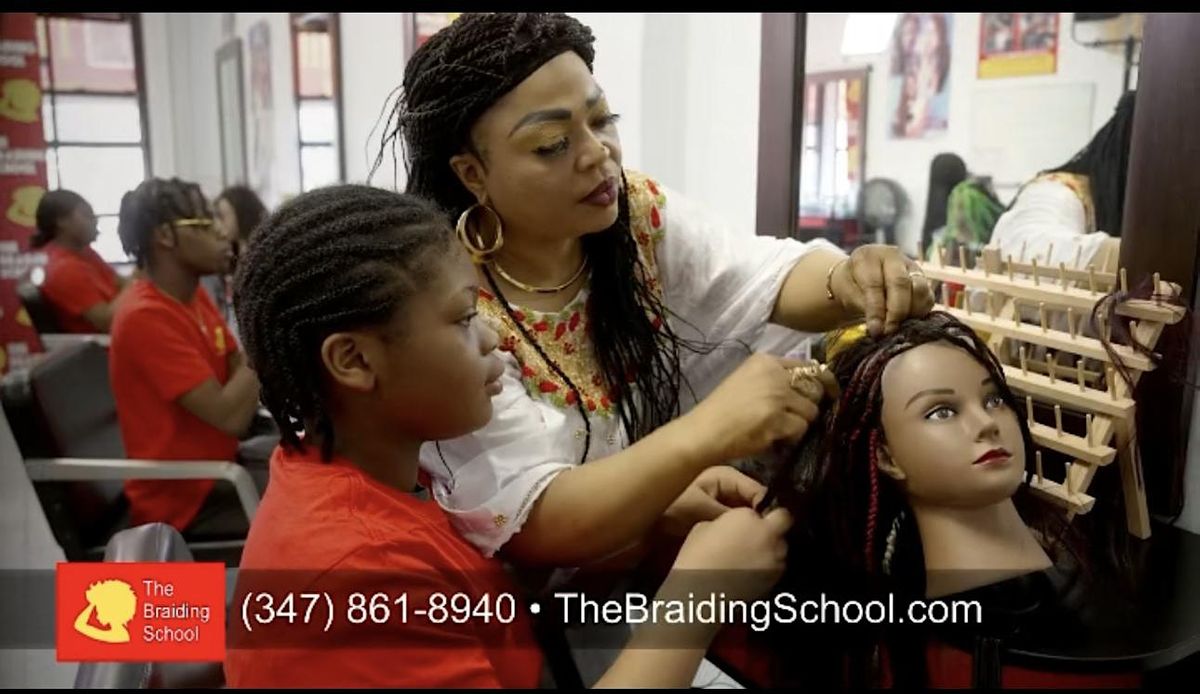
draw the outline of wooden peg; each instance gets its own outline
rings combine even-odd
[[[976,254],[974,258],[974,268],[980,268],[983,270],[985,277],[989,275],[988,270],[984,261],[983,252]]]
[[[1107,379],[1109,393],[1112,400],[1116,400],[1116,389],[1115,370],[1110,366],[1106,368],[1106,381]]]
[[[1065,263],[1061,262],[1059,264],[1059,272],[1061,285],[1063,290],[1067,289],[1068,282],[1066,272],[1066,268]]]
[[[1152,294],[1156,304],[1161,304],[1161,294],[1159,289],[1160,279],[1160,273],[1156,272],[1153,275],[1153,285]]]
[[[1033,276],[1033,281],[1036,287],[1040,285],[1038,271],[1038,265],[1037,258],[1035,255],[1031,260]]]
[[[1095,267],[1089,264],[1087,269],[1089,276],[1089,290],[1091,294],[1095,294],[1096,290]]]
[[[1076,329],[1074,313],[1074,307],[1068,307],[1067,314],[1068,331],[1072,340],[1076,338]]]
[[[1008,278],[1010,282],[1014,281],[1014,271],[1013,267],[1014,263],[1013,258],[1010,253],[1007,257],[1007,264]]]
[[[958,249],[958,253],[960,266],[964,271],[968,269],[967,259],[967,255],[966,246],[960,245]]]
[[[1068,496],[1073,499],[1075,495],[1074,485],[1071,473],[1074,467],[1075,463],[1073,462],[1066,465],[1065,470],[1065,484]]]
[[[1089,448],[1093,447],[1093,415],[1089,413],[1086,415],[1085,422],[1086,433],[1085,433],[1087,445]]]
[[[1054,245],[1053,243],[1049,243],[1047,249],[1045,260],[1045,265],[1048,267],[1052,266],[1052,260]]]
[[[1121,293],[1128,293],[1127,270],[1126,268],[1120,268],[1119,272]]]
[[[965,287],[959,294],[960,300],[960,308],[964,309],[968,315],[972,315],[971,301],[967,295],[967,291]]]
[[[1063,434],[1062,415],[1061,405],[1056,404],[1054,407],[1056,434],[1060,438]]]
[[[1110,336],[1107,329],[1107,319],[1103,314],[1097,316],[1099,336],[1102,340],[1109,340]]]
[[[1014,313],[1013,318],[1015,327],[1019,327],[1021,324],[1020,306],[1019,302],[1014,299],[1013,304]]]
[[[1043,333],[1046,333],[1048,329],[1047,324],[1047,319],[1045,306],[1045,302],[1039,302],[1039,319],[1041,327]]]
[[[1081,393],[1086,392],[1085,378],[1084,373],[1083,360],[1079,358],[1076,362],[1076,373],[1077,381]]]
[[[1019,360],[1023,376],[1028,376],[1027,365],[1027,348],[1022,344],[1019,348]]]
[[[949,293],[949,287],[947,283],[943,282],[941,286],[941,301],[942,305],[948,307],[950,306]]]
[[[1025,399],[1026,401],[1027,421],[1031,426],[1034,422],[1034,413],[1032,401],[1032,397],[1027,395]]]
[[[1075,258],[1073,265],[1073,269],[1079,269],[1080,267],[1082,251],[1082,246],[1083,245],[1079,244],[1076,251]]]
[[[1023,263],[1024,261],[1027,248],[1027,242],[1023,240],[1018,260]]]
[[[939,245],[938,250],[939,266],[944,268],[946,256],[946,247]]]
[[[1037,479],[1039,484],[1043,483],[1044,479],[1043,469],[1042,454],[1042,450],[1037,450],[1035,454],[1035,466]]]
[[[987,301],[988,311],[989,315],[992,320],[996,320],[997,316],[997,310],[992,292],[989,289],[987,292]]]
[[[1045,356],[1045,359],[1048,370],[1049,379],[1051,384],[1055,384],[1056,380],[1054,364],[1054,361],[1051,355],[1048,352]]]

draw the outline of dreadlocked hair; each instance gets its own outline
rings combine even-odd
[[[988,371],[1004,403],[1016,413],[1024,411],[1005,381],[1003,367],[976,333],[948,313],[936,311],[923,318],[906,320],[892,334],[876,337],[866,335],[838,352],[828,364],[843,391],[837,403],[824,411],[809,429],[821,435],[807,437],[790,459],[776,471],[770,483],[770,493],[797,518],[789,534],[788,567],[778,589],[859,601],[896,595],[898,599],[924,599],[926,584],[923,549],[914,516],[901,488],[877,470],[878,451],[886,443],[881,421],[883,372],[892,359],[920,345],[944,341],[967,352]],[[914,638],[903,638],[885,627],[865,628],[861,624],[848,627],[826,625],[819,634],[782,628],[770,638],[775,649],[796,638],[812,642],[811,647],[786,649],[789,656],[776,663],[778,680],[838,687],[878,686],[883,676],[877,648],[886,642],[893,681],[925,687],[924,655],[914,651]],[[1075,556],[1071,530],[1060,512],[1033,496],[1027,482],[1023,482],[1012,499],[1021,517],[1054,555]],[[1028,479],[1035,473],[1035,448],[1025,417],[1017,416],[1024,445]]]
[[[150,258],[152,231],[163,224],[186,218],[211,218],[212,214],[207,200],[197,184],[176,178],[166,179],[152,178],[142,182],[139,186],[122,197],[119,215],[118,232],[124,251],[135,259],[138,267],[145,268]]]
[[[433,257],[448,250],[452,235],[440,209],[420,198],[361,185],[337,185],[305,193],[288,202],[257,227],[235,276],[234,304],[248,359],[262,383],[262,400],[279,426],[283,446],[295,449],[304,446],[299,433],[318,436],[325,460],[331,459],[334,440],[319,352],[322,341],[331,333],[386,324],[430,278]]]
[[[453,219],[477,202],[449,165],[450,157],[465,151],[482,158],[471,138],[471,127],[490,106],[548,61],[565,52],[576,52],[591,70],[594,55],[591,29],[563,13],[467,13],[433,36],[416,51],[406,67],[402,91],[388,119],[374,171],[380,167],[387,149],[402,141],[409,192],[435,200]],[[631,233],[628,184],[623,178],[619,193],[618,218],[611,227],[583,238],[583,250],[591,269],[591,293],[586,307],[595,353],[608,391],[631,442],[637,440],[678,415],[682,380],[679,359],[681,347],[704,352],[707,344],[680,339],[665,320],[669,313],[647,283],[648,276]],[[485,266],[485,278],[516,327],[544,361],[574,392],[576,406],[590,432],[590,424],[582,393],[514,316],[514,310]],[[587,444],[580,462],[587,459]]]
[[[1117,237],[1121,236],[1126,183],[1135,107],[1135,92],[1129,91],[1121,97],[1111,118],[1093,137],[1089,143],[1064,164],[1045,173],[1061,172],[1083,175],[1088,178],[1097,229]]]

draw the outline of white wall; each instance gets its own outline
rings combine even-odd
[[[143,13],[143,30],[153,175],[163,177],[178,176],[198,183],[212,197],[223,187],[216,81],[216,52],[223,42],[220,13]],[[269,206],[278,204],[284,196],[299,192],[298,126],[292,84],[291,41],[286,13],[237,13],[233,30],[243,41],[243,68],[247,154],[254,152],[255,135],[250,116],[249,72],[250,61],[246,38],[249,27],[264,19],[269,23],[272,74],[273,142],[274,161],[270,171],[271,188],[258,191]]]
[[[623,141],[641,134],[640,155],[626,156],[626,163],[659,179],[666,185],[707,205],[714,213],[739,229],[752,233],[756,216],[759,65],[761,46],[761,15],[757,13],[719,14],[682,13],[678,14],[612,15],[614,23],[624,23],[627,36],[637,35],[640,20],[641,51],[629,50],[597,29],[597,78],[608,92],[614,84],[640,84],[640,111],[629,111],[621,126]],[[615,48],[620,53],[616,59],[608,57]]]
[[[680,192],[698,198],[739,228],[752,229],[755,217],[760,35],[760,14],[702,14],[577,13],[596,35],[595,73],[613,108],[623,116],[620,126],[625,164],[657,177]],[[155,175],[176,175],[196,181],[213,194],[220,189],[221,169],[215,81],[215,52],[222,43],[220,14],[144,14],[144,25],[151,141]],[[404,24],[401,13],[342,13],[342,48],[344,152],[348,182],[364,182],[377,152],[385,123],[379,116],[390,93],[403,77]],[[299,189],[296,124],[286,14],[245,13],[235,16],[235,32],[245,40],[247,29],[263,17],[271,22],[276,158],[272,176],[277,185],[268,205]],[[392,187],[392,162],[389,156],[372,183]],[[247,112],[247,151],[253,151],[253,132]],[[400,163],[397,186],[404,187],[404,171]],[[248,78],[249,56],[245,54],[245,69]]]
[[[343,151],[347,182],[364,183],[378,152],[390,110],[382,112],[388,96],[402,82],[404,67],[404,22],[400,13],[341,13],[339,17],[341,32],[342,91],[344,119],[343,128],[346,140]],[[393,188],[392,161],[387,158],[372,183],[389,188]],[[402,190],[406,180],[402,160],[398,165],[395,187]],[[402,154],[398,146],[397,157]]]
[[[972,110],[977,108],[1002,109],[1006,106],[1003,96],[1005,89],[1043,85],[1062,85],[1086,83],[1094,85],[1093,115],[1089,132],[1079,132],[1070,149],[1081,147],[1107,120],[1120,95],[1124,71],[1122,49],[1088,49],[1071,40],[1071,14],[1060,14],[1058,68],[1054,75],[980,80],[976,78],[980,23],[980,13],[954,13],[948,127],[945,134],[919,140],[897,140],[888,133],[888,52],[868,57],[843,58],[840,49],[847,13],[815,13],[808,16],[806,55],[806,73],[870,66],[866,148],[866,177],[889,177],[900,183],[909,195],[910,213],[898,230],[898,244],[914,253],[924,218],[931,158],[944,151],[960,155],[972,173],[988,174],[973,165]],[[1080,39],[1096,38],[1092,27],[1080,27]],[[1019,148],[1023,144],[1019,133],[1014,133],[1008,146]],[[1060,160],[1045,160],[1043,167],[1058,165]],[[1000,193],[1005,199],[1015,191],[1001,188]],[[1027,172],[1031,178],[1036,169]]]

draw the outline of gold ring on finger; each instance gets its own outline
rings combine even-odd
[[[820,402],[825,392],[824,387],[817,377],[820,370],[819,365],[807,365],[791,368],[789,384],[791,388],[801,395],[815,402]]]

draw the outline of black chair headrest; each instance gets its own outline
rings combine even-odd
[[[51,308],[38,287],[30,282],[20,282],[17,287],[17,293],[34,327],[39,334],[49,334],[63,332]]]
[[[91,458],[124,458],[125,453],[109,378],[107,348],[93,342],[83,342],[65,346],[50,353],[31,369],[30,379],[34,398],[60,456]]]

